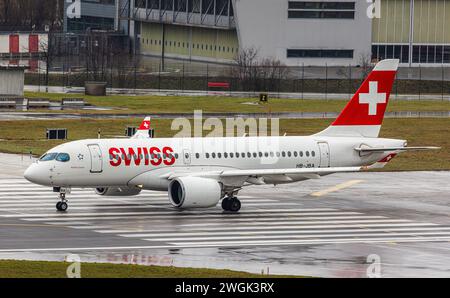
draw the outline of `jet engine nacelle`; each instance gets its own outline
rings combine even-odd
[[[99,187],[95,189],[95,191],[98,195],[105,196],[133,196],[138,195],[141,191],[142,190],[134,187]]]
[[[169,185],[168,193],[172,205],[178,208],[206,208],[216,206],[220,199],[223,197],[221,184],[217,181],[212,179],[197,177],[181,177],[172,181]]]

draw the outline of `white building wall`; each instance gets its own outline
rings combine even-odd
[[[0,95],[15,96],[23,96],[24,92],[24,69],[10,69],[0,68]]]
[[[356,65],[361,64],[361,55],[371,55],[371,46],[372,22],[367,16],[368,3],[364,0],[355,0],[355,19],[288,19],[288,0],[234,0],[235,16],[240,46],[243,49],[253,47],[257,48],[261,57],[274,57],[289,66],[304,65]],[[339,58],[287,58],[287,49],[354,49],[353,59]],[[332,0],[321,0],[330,2]]]
[[[19,37],[19,49],[20,53],[28,53],[29,51],[29,35],[27,34],[20,34]]]
[[[9,34],[0,34],[0,54],[7,53],[9,53],[10,49],[9,48]]]

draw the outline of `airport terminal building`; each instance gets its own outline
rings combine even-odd
[[[69,19],[65,16],[65,30],[70,32],[86,30],[88,28],[123,31],[129,36],[136,51],[140,54],[203,61],[231,63],[240,49],[255,48],[261,57],[277,59],[288,66],[311,65],[359,65],[368,59],[399,58],[403,65],[418,65],[437,66],[450,63],[450,2],[443,0],[379,0],[379,9],[371,10],[375,6],[365,0],[344,1],[248,0],[81,0],[81,19]]]

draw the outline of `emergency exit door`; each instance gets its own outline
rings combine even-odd
[[[320,154],[320,166],[321,168],[330,167],[330,155],[329,144],[326,142],[320,142],[318,143]]]
[[[98,144],[94,144],[92,145],[88,145],[89,151],[90,151],[91,163],[91,173],[101,173],[103,169],[103,160],[102,153],[100,148]]]

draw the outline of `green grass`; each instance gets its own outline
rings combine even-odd
[[[280,276],[253,274],[244,272],[227,270],[204,269],[155,266],[148,266],[120,264],[86,263],[81,263],[80,272],[82,278],[259,278],[282,277],[294,277],[292,276]],[[4,260],[0,260],[0,278],[67,278],[66,273],[68,266],[72,263],[60,262],[28,261]]]
[[[408,140],[409,146],[439,146],[443,149],[436,151],[414,152],[402,153],[386,166],[384,170],[450,170],[450,118],[415,118],[395,119],[391,118],[385,120],[382,128],[380,137],[404,139]],[[138,125],[142,119],[110,119],[106,120],[54,120],[32,121],[0,121],[0,152],[25,153],[32,152],[39,155],[62,142],[45,140],[45,128],[68,128],[69,140],[73,140],[97,137],[97,130],[101,129],[103,137],[112,137],[124,134],[125,126],[130,125]],[[280,136],[286,132],[289,136],[298,135],[309,135],[325,128],[331,123],[332,119],[280,119]],[[152,122],[152,126],[156,129],[156,137],[171,137],[178,131],[170,131],[171,119],[157,119]]]
[[[155,113],[192,113],[194,109],[201,110],[205,113],[222,113],[226,112],[255,113],[296,112],[340,112],[347,102],[347,100],[311,100],[289,99],[270,99],[268,104],[249,105],[244,103],[258,103],[258,100],[254,98],[239,98],[220,96],[202,96],[198,97],[186,96],[128,96],[118,95],[101,97],[87,96],[80,94],[59,94],[35,93],[27,92],[25,96],[31,98],[40,98],[44,97],[53,100],[59,100],[62,98],[83,98],[89,103],[95,106],[110,107],[114,110],[104,111],[91,111],[87,110],[77,111],[72,111],[86,114],[99,113],[146,113],[150,114]],[[387,111],[450,111],[450,101],[401,101],[391,100]],[[67,111],[51,111],[57,113],[67,113]],[[40,110],[48,112],[48,110]]]

